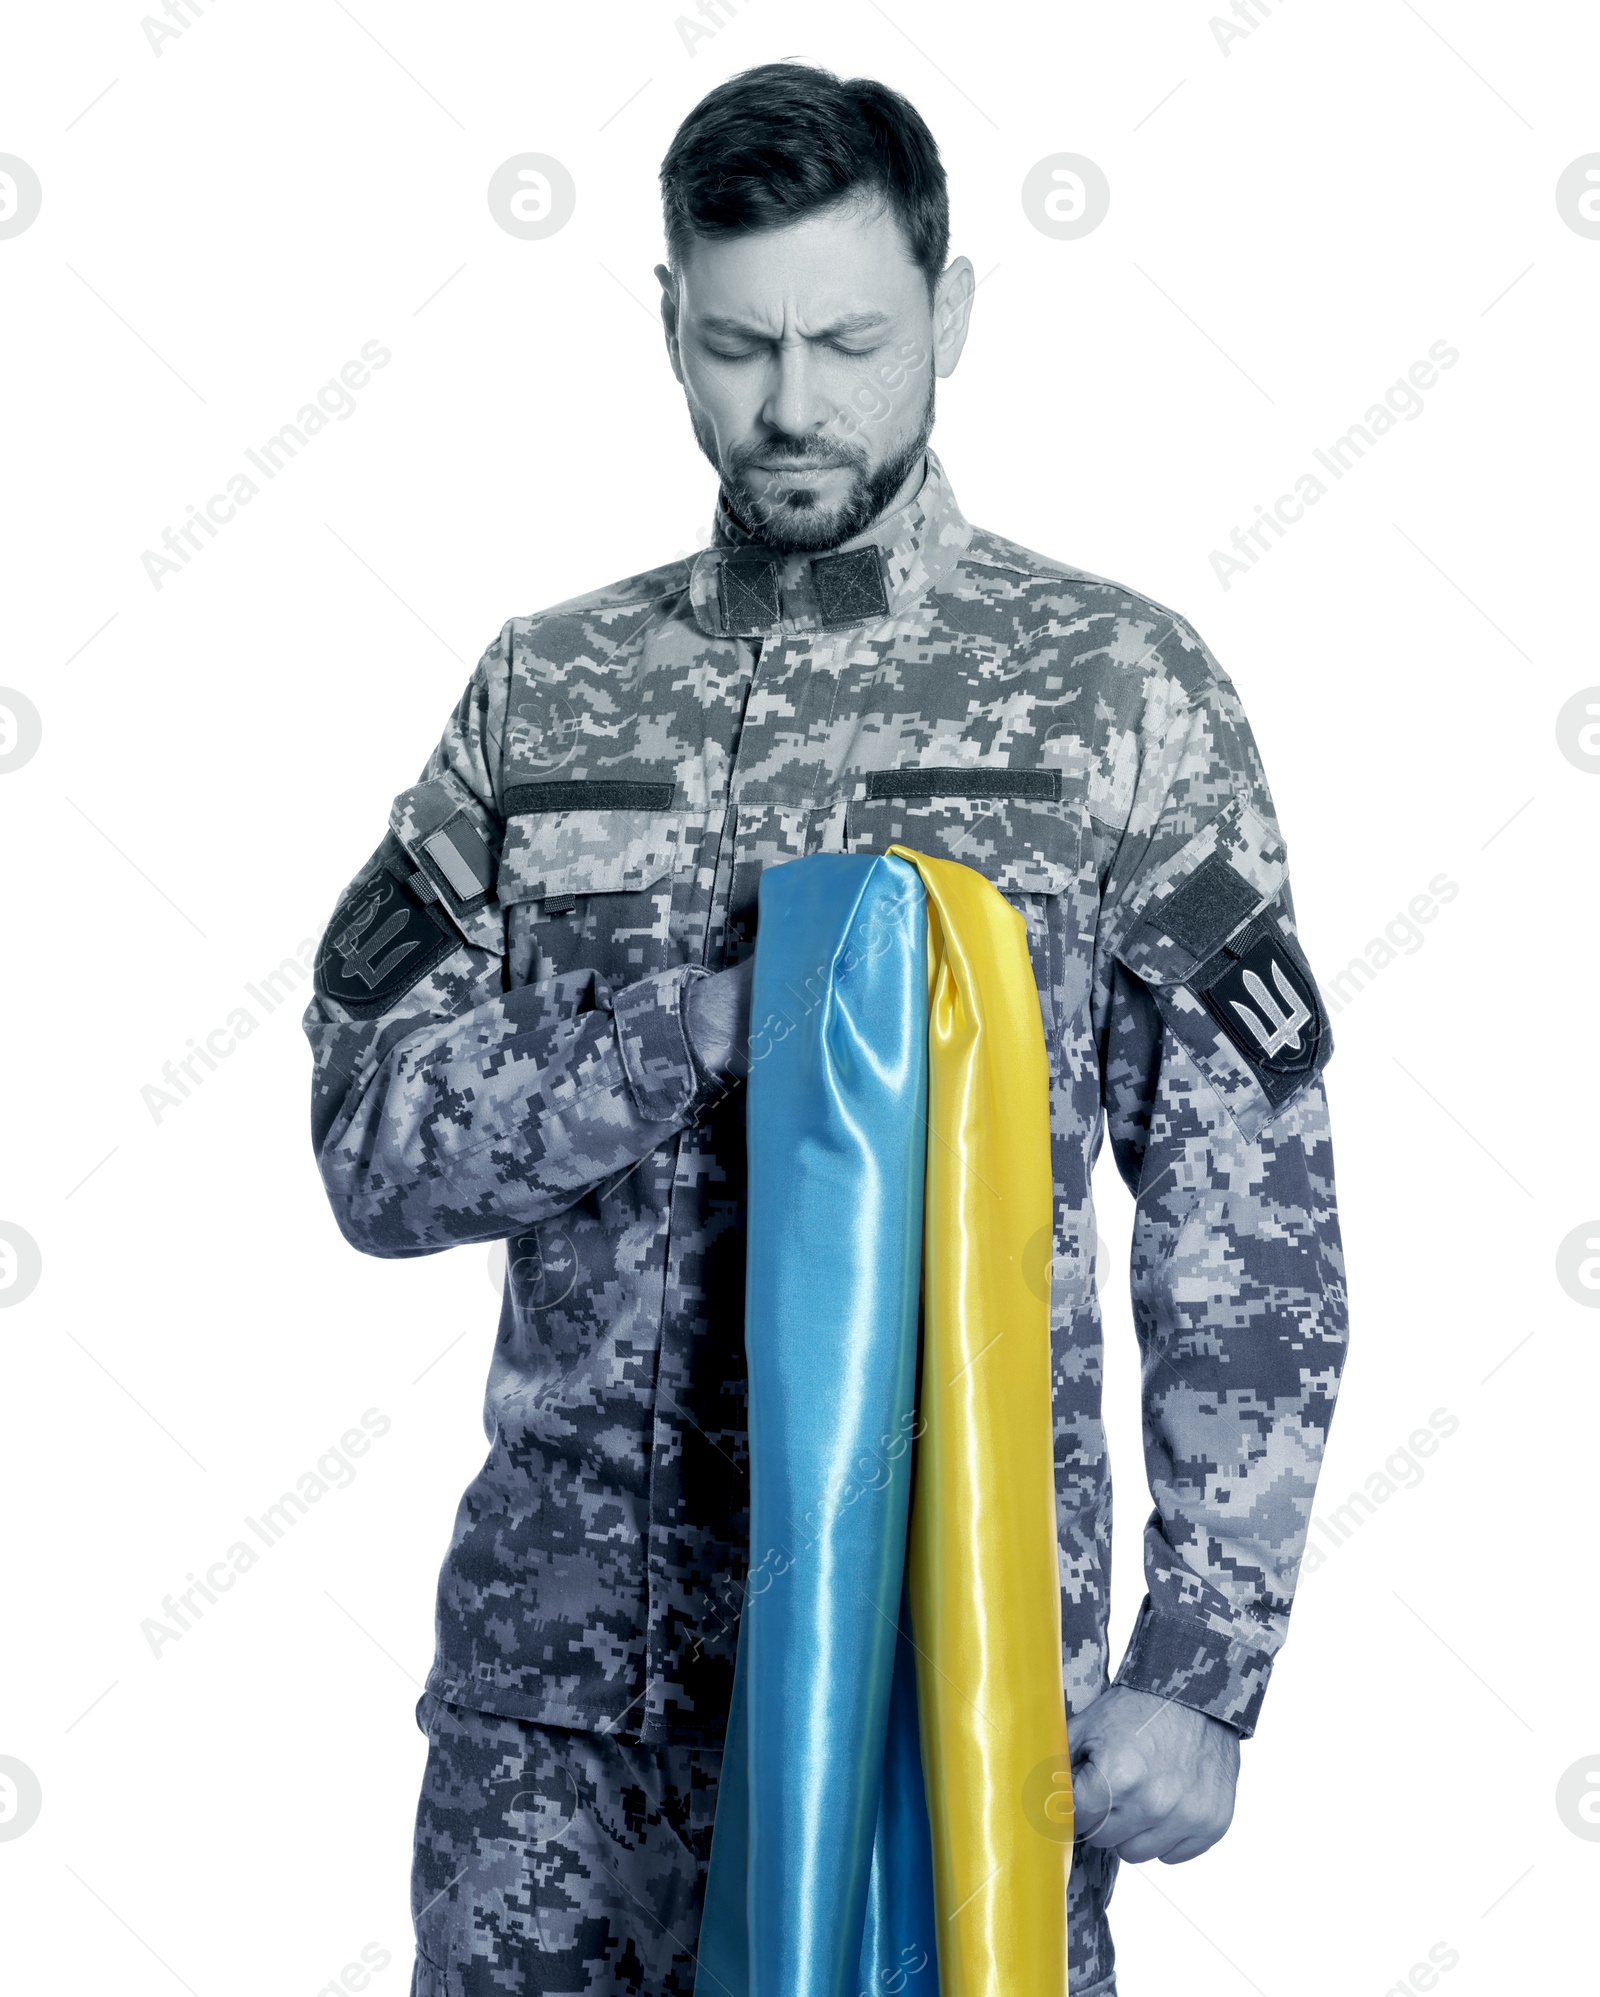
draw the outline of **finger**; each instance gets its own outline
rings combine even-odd
[[[1164,1856],[1174,1843],[1173,1835],[1164,1823],[1159,1823],[1141,1830],[1112,1847],[1117,1857],[1131,1864],[1141,1864]]]
[[[1091,1759],[1085,1758],[1073,1766],[1072,1775],[1075,1841],[1099,1845],[1103,1840],[1103,1834],[1115,1811],[1115,1797],[1110,1783],[1102,1770]]]
[[[1166,1852],[1159,1854],[1162,1864],[1181,1864],[1206,1852],[1219,1841],[1223,1833],[1222,1829],[1214,1828],[1194,1833],[1180,1839]]]
[[[1136,1827],[1131,1835],[1116,1847],[1118,1855],[1136,1864],[1157,1858],[1165,1863],[1180,1863],[1200,1854],[1218,1841],[1227,1825],[1207,1816],[1200,1816],[1193,1809],[1179,1808],[1167,1810],[1144,1826]]]
[[[1078,1833],[1079,1841],[1097,1848],[1120,1852],[1129,1842],[1160,1836],[1164,1821],[1131,1801],[1119,1805],[1108,1813],[1102,1821],[1087,1831]]]

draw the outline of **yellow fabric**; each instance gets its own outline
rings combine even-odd
[[[1067,1990],[1066,1907],[1072,1832],[1070,1769],[1063,1690],[1048,1326],[1048,1273],[1052,1217],[1047,1057],[1023,919],[982,876],[970,869],[892,847],[919,870],[927,895],[930,964],[929,1117],[925,1211],[922,1412],[910,1546],[910,1585],[923,1759],[933,1844],[940,1997],[1058,1997]]]

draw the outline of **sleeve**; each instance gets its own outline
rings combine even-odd
[[[1146,745],[1131,813],[1108,872],[1096,953],[1096,1020],[1108,1130],[1119,1171],[1137,1199],[1130,1281],[1141,1355],[1144,1441],[1154,1511],[1145,1531],[1146,1596],[1116,1682],[1191,1706],[1250,1735],[1286,1628],[1345,1351],[1347,1312],[1326,1101],[1320,1076],[1332,1049],[1329,1019],[1296,936],[1284,850],[1255,748],[1233,690],[1219,673]]]
[[[595,977],[580,995],[509,986],[504,916],[495,898],[495,875],[504,826],[498,799],[513,627],[508,625],[480,663],[418,783],[395,800],[388,835],[340,899],[318,949],[313,999],[302,1022],[313,1048],[312,1133],[321,1175],[338,1224],[352,1246],[380,1257],[406,1257],[499,1237],[560,1212],[693,1122],[726,1085],[692,1054],[685,1019],[686,989],[705,972],[687,964],[641,978],[613,994]]]

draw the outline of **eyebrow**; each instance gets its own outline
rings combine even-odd
[[[890,315],[878,312],[866,312],[846,316],[804,337],[808,339],[824,339],[876,330],[890,324]],[[774,336],[766,329],[757,327],[733,317],[713,316],[700,321],[699,329],[703,332],[771,341]]]

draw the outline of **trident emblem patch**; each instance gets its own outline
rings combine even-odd
[[[375,1017],[406,990],[417,984],[454,947],[454,931],[420,902],[384,867],[369,871],[350,889],[330,924],[318,954],[316,969],[317,990],[359,1018]]]
[[[1259,1011],[1236,1000],[1229,1001],[1254,1035],[1264,1056],[1273,1057],[1287,1050],[1299,1051],[1301,1030],[1312,1020],[1312,1013],[1289,981],[1280,963],[1275,958],[1271,965],[1272,979],[1287,1010],[1281,1009],[1255,971],[1246,969],[1242,979],[1245,989],[1256,1002]]]
[[[1207,962],[1197,995],[1275,1103],[1283,1100],[1316,1068],[1327,1024],[1313,984],[1275,919],[1262,918]]]
[[[374,920],[386,902],[401,900],[393,882],[384,877],[347,923],[330,937],[331,947],[340,957],[345,978],[357,978],[369,993],[378,989],[388,976],[422,945],[416,938],[396,943],[410,927],[410,910],[404,903],[369,935]],[[398,945],[381,958],[378,954],[391,944]]]

